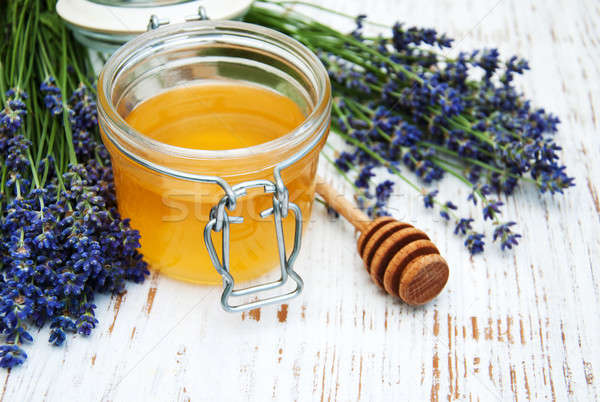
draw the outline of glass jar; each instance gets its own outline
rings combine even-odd
[[[216,269],[203,240],[205,228],[212,219],[212,233],[208,232],[207,245],[215,244],[215,254],[219,256],[232,277],[242,281],[254,279],[276,267],[279,263],[293,263],[292,251],[296,234],[294,214],[286,214],[288,205],[297,205],[304,222],[310,217],[314,194],[318,156],[328,134],[331,104],[331,89],[326,71],[316,56],[297,41],[270,29],[242,22],[201,21],[163,27],[140,35],[115,52],[99,75],[98,90],[98,110],[102,138],[111,155],[119,210],[141,234],[141,251],[152,268],[176,279],[203,284],[219,284],[222,279]],[[135,107],[149,98],[171,89],[215,80],[256,85],[272,90],[293,100],[306,116],[304,122],[294,130],[274,140],[247,148],[212,151],[177,147],[156,141],[134,130],[125,119]],[[282,260],[273,220],[277,208],[281,209],[286,254]],[[216,233],[222,226],[224,213],[229,221],[229,253],[222,254],[220,234]],[[221,202],[221,211],[215,208]]]

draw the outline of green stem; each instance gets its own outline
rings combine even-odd
[[[282,6],[289,4],[290,5],[301,5],[324,11],[332,14],[347,18],[352,20],[356,20],[356,16],[345,13],[323,6],[303,1],[293,0],[270,1],[268,0],[256,0],[259,2],[270,4],[276,4]],[[366,20],[364,22],[370,25],[388,29],[392,27],[385,24]]]
[[[517,175],[496,167],[488,164],[479,160],[468,157],[459,156],[457,152],[448,149],[428,141],[421,141],[416,144],[433,148],[437,151],[444,153],[462,161],[466,161],[473,164],[481,167],[487,170],[512,177],[521,180],[532,183],[537,183],[536,181],[528,177]]]
[[[64,100],[67,99],[66,87],[67,75],[67,63],[63,62],[61,66],[61,86],[61,90],[63,102],[63,122],[66,134],[66,138],[68,146],[69,158],[70,164],[77,164],[77,159],[73,143],[72,142],[72,135],[68,112],[68,108]],[[61,32],[62,60],[67,60],[67,43],[66,45],[67,34],[66,27],[63,26]]]
[[[6,101],[5,94],[7,91],[4,80],[4,67],[1,61],[0,62],[0,99],[2,103],[1,105],[0,103],[0,109]]]

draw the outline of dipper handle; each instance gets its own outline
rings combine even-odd
[[[316,182],[316,192],[336,211],[346,218],[358,231],[363,232],[365,228],[369,225],[371,221],[369,217],[354,204],[326,183],[323,178],[317,175]]]

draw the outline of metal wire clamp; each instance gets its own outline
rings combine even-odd
[[[236,216],[230,216],[225,209],[230,202],[229,195],[223,196],[219,203],[211,209],[210,220],[205,227],[204,234],[204,241],[212,262],[216,269],[223,278],[224,289],[221,298],[222,307],[229,312],[237,312],[249,310],[271,304],[283,302],[300,294],[303,288],[303,281],[293,269],[293,264],[301,247],[302,225],[302,217],[300,208],[296,204],[289,202],[288,209],[293,211],[295,217],[294,244],[290,257],[286,256],[286,250],[283,229],[282,205],[279,200],[276,185],[268,180],[256,180],[233,185],[233,192],[236,199],[245,196],[247,189],[263,187],[265,193],[272,193],[273,207],[265,210],[260,213],[261,218],[266,218],[272,215],[274,220],[281,275],[278,280],[237,290],[233,288],[235,283],[230,271],[229,257],[230,251],[230,223],[242,223],[244,218]],[[236,297],[259,293],[283,286],[290,277],[297,283],[295,289],[287,293],[258,300],[244,304],[232,305],[229,297]],[[212,239],[212,232],[222,232],[222,255],[220,260]]]

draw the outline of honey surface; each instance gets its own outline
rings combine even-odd
[[[206,84],[169,90],[144,102],[135,108],[127,117],[126,121],[138,131],[154,139],[167,144],[187,148],[209,150],[223,150],[249,147],[273,140],[291,131],[304,120],[304,116],[298,106],[288,98],[266,89],[249,85],[223,84]]]
[[[290,99],[269,90],[247,85],[211,84],[179,88],[162,93],[141,103],[126,117],[126,121],[142,134],[167,144],[194,149],[219,150],[248,147],[272,140],[289,132],[298,126],[305,118],[298,106]],[[222,280],[210,260],[203,241],[203,232],[211,209],[223,195],[223,190],[215,184],[203,184],[181,181],[142,168],[112,149],[113,164],[119,209],[123,216],[131,218],[132,227],[140,231],[142,252],[152,268],[179,279],[203,284],[220,284]],[[229,214],[244,217],[244,223],[231,225],[230,270],[237,281],[253,279],[279,265],[273,217],[260,218],[260,212],[272,206],[272,194],[264,194],[262,189],[249,190],[248,196],[238,199],[238,207]],[[318,148],[304,160],[285,170],[284,176],[291,200],[300,206],[305,219],[309,218],[314,190],[314,179],[318,156]],[[254,172],[242,180],[262,178],[272,180],[273,160],[280,163],[281,157],[273,154],[265,163],[269,168],[261,172]],[[294,219],[291,213],[284,221],[284,232],[288,254],[293,244]],[[218,253],[221,258],[221,233],[213,233],[213,239]],[[218,165],[244,164],[244,160],[225,159]],[[218,169],[204,174],[219,175]]]

